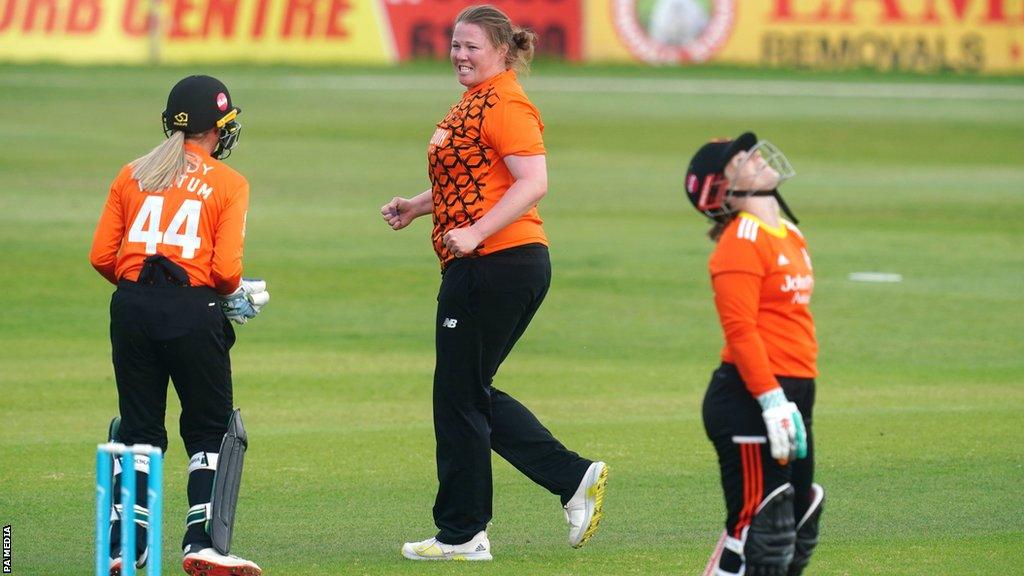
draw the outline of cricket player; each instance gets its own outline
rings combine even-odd
[[[168,440],[164,424],[169,377],[181,402],[180,433],[189,457],[187,494],[190,507],[182,544],[184,571],[194,576],[260,576],[257,564],[228,553],[242,460],[247,442],[238,411],[233,410],[230,350],[236,339],[231,322],[243,324],[255,317],[270,298],[264,281],[242,279],[242,258],[250,188],[245,178],[222,162],[237,144],[241,128],[236,119],[240,112],[223,83],[209,76],[188,76],[172,87],[162,116],[166,140],[150,152],[123,167],[112,184],[95,233],[89,259],[94,268],[116,287],[110,303],[110,334],[120,416],[111,426],[111,439],[127,444],[146,443],[167,450]],[[136,509],[137,567],[146,565],[146,493],[140,489]],[[111,530],[111,576],[121,574],[119,505],[114,505]],[[139,486],[145,486],[149,457],[135,456]],[[120,462],[115,463],[114,493],[120,490]]]
[[[526,329],[547,294],[551,277],[548,243],[536,206],[547,190],[546,153],[541,135],[543,128],[539,113],[520,86],[515,72],[529,65],[537,37],[530,31],[513,26],[506,15],[492,6],[469,6],[455,19],[450,58],[458,80],[467,90],[438,125],[427,149],[431,188],[410,199],[396,197],[382,207],[381,214],[392,229],[401,230],[419,216],[433,214],[433,245],[443,268],[435,326],[436,358],[433,389],[433,410],[439,485],[432,513],[439,532],[433,537],[403,544],[402,554],[411,560],[492,560],[492,550],[486,529],[492,515],[491,450],[499,454],[529,478],[560,498],[569,526],[569,544],[579,548],[593,535],[601,518],[607,468],[603,462],[587,460],[563,446],[521,402],[491,384],[498,369]]]
[[[797,221],[777,190],[779,185],[795,173],[779,149],[748,132],[733,140],[711,141],[700,148],[690,161],[685,183],[687,196],[693,205],[715,223],[709,234],[716,243],[709,265],[715,303],[725,337],[720,366],[713,374],[703,402],[703,425],[718,454],[727,511],[725,530],[705,570],[705,576],[797,576],[804,570],[816,545],[824,495],[823,487],[813,482],[814,464],[812,421],[815,393],[817,345],[814,324],[809,308],[815,280],[806,241],[796,226]],[[792,221],[780,217],[780,208]]]

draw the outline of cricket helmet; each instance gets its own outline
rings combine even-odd
[[[168,96],[167,105],[162,117],[164,132],[168,136],[174,131],[182,131],[188,134],[197,134],[214,128],[218,129],[218,145],[211,155],[215,158],[226,158],[237,143],[242,126],[235,120],[242,110],[238,107],[233,105],[230,94],[224,84],[215,78],[203,75],[193,75],[180,80],[171,90]]]
[[[792,177],[795,173],[784,154],[770,142],[759,140],[754,132],[746,132],[734,139],[717,139],[704,144],[692,158],[688,167],[685,182],[685,191],[688,198],[695,208],[709,218],[719,222],[727,221],[737,210],[726,201],[731,197],[760,196],[774,196],[785,213],[795,223],[799,222],[779,193],[777,187],[771,190],[739,190],[731,187],[725,171],[731,160],[740,152],[758,152],[769,167],[779,174],[779,183]]]

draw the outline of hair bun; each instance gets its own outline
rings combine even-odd
[[[518,49],[523,50],[530,48],[532,42],[531,33],[523,29],[517,29],[512,36],[513,41]]]

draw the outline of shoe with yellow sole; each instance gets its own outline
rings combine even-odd
[[[480,531],[468,542],[456,545],[446,544],[433,537],[422,541],[405,543],[402,548],[403,557],[413,560],[444,560],[485,561],[492,560],[489,541],[486,531]]]
[[[564,507],[566,519],[570,525],[569,536],[569,544],[575,548],[582,547],[595,533],[601,520],[605,488],[607,483],[608,467],[604,462],[597,461],[591,464],[584,475],[574,495]]]

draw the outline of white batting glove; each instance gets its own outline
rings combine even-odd
[[[792,460],[805,457],[807,453],[807,444],[806,431],[800,411],[793,402],[788,401],[782,389],[777,388],[756,397],[762,408],[762,416],[765,422],[772,457],[784,465]]]
[[[233,322],[240,325],[244,324],[249,320],[255,317],[260,312],[252,304],[241,287],[234,292],[225,296],[220,296],[220,306],[223,312],[228,319]]]
[[[251,279],[243,278],[240,287],[234,292],[220,298],[220,305],[226,317],[231,321],[240,325],[257,316],[262,308],[270,300],[270,295],[266,288],[266,282],[261,279]]]
[[[267,289],[267,284],[265,280],[253,278],[242,278],[241,289],[258,314],[261,309],[270,299],[270,295]]]

